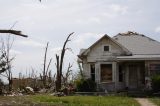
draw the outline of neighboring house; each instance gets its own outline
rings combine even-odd
[[[79,59],[78,59],[81,64],[82,62],[83,72],[84,76],[85,74],[85,78],[90,78],[97,83],[97,89],[102,90],[115,91],[128,89],[131,90],[139,90],[150,89],[151,87],[151,79],[150,81],[151,76],[155,75],[156,74],[160,74],[160,42],[154,40],[142,34],[139,34],[135,32],[128,31],[127,33],[120,33],[112,38],[107,35],[105,35],[87,49],[82,49],[80,50],[80,54],[78,55]]]

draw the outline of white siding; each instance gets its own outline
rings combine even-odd
[[[96,62],[98,59],[98,61],[101,60],[113,60],[114,58],[114,56],[120,55],[124,53],[124,52],[120,47],[110,40],[108,39],[102,39],[101,42],[100,42],[97,44],[92,48],[91,48],[89,53],[87,57],[87,62]],[[110,46],[110,50],[109,52],[103,51],[103,48],[105,45],[109,45]]]
[[[84,59],[83,62],[83,73],[85,77],[86,78],[90,78],[90,66],[88,65],[91,65],[87,63],[86,59]]]
[[[125,52],[122,48],[111,40],[109,39],[103,39],[97,43],[89,49],[88,48],[88,52],[87,57],[83,58],[83,63],[84,73],[86,77],[86,78],[90,78],[90,64],[95,63],[95,80],[99,86],[100,87],[102,87],[102,89],[106,89],[110,91],[114,91],[116,86],[114,85],[117,84],[117,69],[116,56],[119,56],[124,54]],[[112,82],[107,82],[101,83],[100,78],[101,80],[101,69],[100,65],[103,64],[112,64]],[[104,46],[108,45],[110,49],[109,51],[104,51],[103,48]]]

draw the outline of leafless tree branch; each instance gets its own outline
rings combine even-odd
[[[28,37],[29,36],[21,33],[23,32],[16,30],[6,30],[0,29],[0,33],[7,33],[16,35],[24,37]]]

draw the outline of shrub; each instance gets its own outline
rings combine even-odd
[[[0,79],[0,94],[1,96],[3,92],[1,91],[3,91],[4,81],[3,83],[2,79]]]
[[[96,91],[96,83],[90,79],[80,79],[76,81],[76,87],[78,92],[92,92]]]
[[[156,75],[151,78],[152,80],[152,88],[154,92],[160,91],[160,75]]]

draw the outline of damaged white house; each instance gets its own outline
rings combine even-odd
[[[150,89],[150,79],[152,75],[156,74],[160,74],[160,42],[159,42],[139,33],[129,31],[126,33],[120,33],[112,38],[107,35],[105,35],[97,41],[87,49],[82,49],[80,50],[80,54],[78,55],[79,59],[78,59],[81,64],[82,62],[83,72],[85,78],[90,78],[97,83],[97,89],[101,89],[111,91],[115,91],[127,89],[131,90],[138,89],[138,90],[143,89]]]

